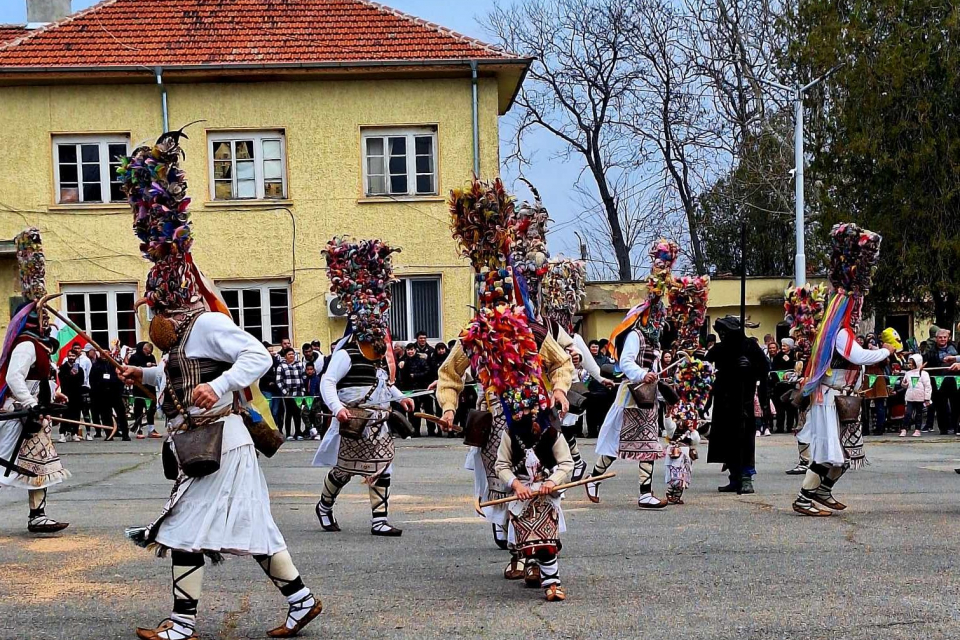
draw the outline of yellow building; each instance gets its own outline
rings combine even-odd
[[[391,320],[394,336],[403,341],[422,328],[434,339],[454,337],[468,320],[473,294],[471,267],[459,257],[449,233],[445,194],[478,172],[486,178],[498,175],[498,117],[508,110],[530,62],[410,16],[360,0],[304,0],[299,3],[211,3],[195,16],[196,1],[167,0],[146,29],[141,2],[115,0],[41,27],[0,29],[0,164],[0,237],[9,239],[26,226],[39,226],[44,238],[49,291],[66,293],[62,299],[72,318],[104,342],[115,338],[130,345],[145,333],[146,315],[132,313],[133,302],[142,294],[148,264],[140,255],[130,212],[114,178],[115,159],[137,145],[192,122],[184,142],[197,263],[222,289],[239,325],[272,344],[289,335],[296,343],[318,338],[327,346],[343,332],[344,322],[329,299],[321,248],[334,235],[381,238],[403,249],[395,260],[398,277]],[[0,244],[0,286],[12,305],[18,292],[15,260],[9,242]],[[2,305],[0,329],[9,321],[9,305]]]
[[[582,314],[583,322],[583,335],[588,339],[599,339],[608,337],[628,310],[643,300],[647,292],[645,282],[593,282],[587,284]],[[784,326],[777,327],[784,321],[784,291],[793,283],[792,279],[767,277],[748,277],[746,283],[745,311],[747,321],[759,326],[746,329],[747,335],[762,339],[767,334],[777,337],[784,337],[788,329]],[[711,280],[709,291],[707,325],[712,333],[712,324],[716,319],[729,315],[740,316],[740,279],[736,277],[718,277]],[[928,321],[920,321],[910,312],[890,314],[884,317],[881,326],[891,326],[897,329],[903,338],[916,337],[920,340],[927,338]],[[874,324],[872,316],[861,324],[863,329]],[[811,279],[811,284],[826,284],[824,279]]]

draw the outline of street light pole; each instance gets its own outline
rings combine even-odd
[[[795,180],[795,241],[796,245],[795,264],[795,280],[796,286],[803,286],[806,282],[805,237],[804,168],[804,123],[803,100],[806,92],[827,78],[839,69],[844,63],[835,66],[818,78],[805,85],[798,85],[791,87],[772,81],[758,78],[759,81],[793,94],[794,100],[795,133],[794,138],[795,164],[794,174]]]
[[[794,142],[795,152],[795,234],[796,238],[795,271],[795,280],[796,286],[800,287],[805,284],[806,267],[805,256],[804,184],[804,141],[803,92],[798,86],[795,97],[795,138]]]

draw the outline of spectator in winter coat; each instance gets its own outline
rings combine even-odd
[[[913,437],[921,437],[920,431],[925,421],[925,412],[931,403],[932,395],[932,386],[929,374],[922,370],[923,360],[919,354],[910,355],[909,365],[910,370],[905,374],[902,384],[906,389],[905,399],[906,403],[906,411],[902,428],[899,437],[905,437],[909,428],[914,425]]]
[[[126,407],[123,399],[124,385],[118,377],[116,368],[104,358],[96,358],[93,362],[90,374],[91,392],[93,399],[93,407],[97,414],[94,418],[93,422],[111,428],[115,419],[118,433],[124,441],[130,441],[126,413]],[[100,437],[101,429],[97,429],[96,437]]]
[[[72,420],[81,420],[83,404],[83,391],[84,373],[77,362],[77,351],[71,350],[67,355],[66,359],[59,369],[58,374],[59,378],[60,390],[68,399],[65,417]],[[59,442],[75,441],[79,440],[77,425],[61,424]]]
[[[283,398],[285,418],[284,423],[284,431],[288,440],[303,440],[304,435],[302,430],[301,411],[295,399],[304,395],[304,386],[305,368],[302,360],[297,361],[297,353],[289,347],[282,350],[280,355],[284,360],[277,366],[276,381],[277,385]],[[294,428],[291,433],[291,423]]]

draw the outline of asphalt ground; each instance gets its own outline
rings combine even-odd
[[[702,455],[683,506],[640,512],[636,507],[636,466],[622,461],[612,467],[620,475],[602,486],[603,503],[592,506],[577,489],[564,502],[568,530],[563,539],[561,574],[569,600],[547,604],[541,592],[501,578],[507,555],[493,546],[489,528],[472,512],[472,475],[462,469],[465,448],[454,440],[422,439],[398,443],[391,521],[405,530],[400,539],[372,538],[369,533],[369,504],[365,487],[355,480],[343,492],[336,511],[343,531],[335,535],[320,531],[314,512],[325,470],[310,467],[316,443],[289,442],[274,459],[261,461],[271,489],[274,514],[306,582],[321,594],[326,611],[302,636],[309,638],[547,638],[952,639],[960,637],[960,577],[955,570],[960,507],[959,438],[868,439],[869,468],[845,475],[835,492],[850,508],[828,519],[802,518],[789,508],[800,480],[783,472],[795,462],[796,446],[792,436],[775,436],[758,441],[757,495],[740,497],[716,493],[725,476]],[[25,493],[0,490],[0,639],[77,639],[132,638],[135,625],[152,626],[170,613],[170,561],[158,559],[124,539],[125,526],[149,523],[158,513],[171,487],[162,477],[158,441],[70,443],[57,446],[74,477],[50,492],[48,514],[72,524],[63,534],[41,538],[27,534]],[[224,565],[207,569],[198,630],[203,638],[260,638],[284,617],[285,603],[251,558],[229,558]],[[657,464],[655,488],[662,496],[663,468]],[[593,461],[593,441],[583,441],[584,457]]]

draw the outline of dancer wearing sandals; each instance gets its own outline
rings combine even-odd
[[[639,496],[637,502],[639,509],[661,509],[669,503],[653,495],[652,485],[655,460],[664,458],[665,452],[659,438],[658,403],[657,393],[652,394],[652,401],[640,407],[630,388],[636,385],[657,385],[660,369],[660,335],[665,321],[666,309],[663,299],[670,284],[670,270],[679,253],[679,246],[670,241],[660,240],[653,245],[650,254],[654,264],[647,282],[647,296],[644,302],[630,310],[611,336],[612,355],[619,358],[619,366],[626,379],[620,384],[615,400],[602,425],[596,447],[598,459],[590,476],[595,477],[605,474],[618,458],[637,461],[639,471]],[[600,501],[600,482],[592,482],[585,485],[588,498],[595,503]]]
[[[393,461],[395,453],[393,438],[387,422],[391,401],[398,401],[405,410],[414,411],[414,400],[404,397],[394,384],[396,376],[390,341],[385,315],[390,305],[389,283],[394,279],[390,256],[397,250],[378,240],[353,241],[335,237],[328,243],[324,252],[331,289],[351,311],[346,335],[336,346],[320,384],[322,398],[335,416],[318,449],[312,465],[331,468],[324,481],[321,497],[316,506],[316,513],[323,531],[339,532],[340,528],[333,511],[337,497],[354,476],[361,476],[367,485],[372,514],[370,534],[381,537],[400,537],[403,531],[388,522]]]
[[[0,358],[0,457],[8,466],[0,468],[0,486],[27,490],[29,504],[27,528],[30,533],[55,533],[68,527],[45,514],[47,488],[59,484],[71,475],[63,466],[53,444],[49,422],[42,413],[56,394],[58,402],[66,402],[67,398],[53,391],[51,381],[52,368],[51,354],[58,346],[50,334],[47,313],[38,303],[45,297],[45,263],[39,231],[30,227],[15,238],[21,281],[21,290],[25,300],[14,315],[7,329]],[[28,417],[3,420],[3,412],[29,411]],[[33,475],[18,473],[14,466]]]
[[[888,344],[877,350],[867,350],[857,345],[855,329],[860,322],[863,302],[868,292],[878,262],[881,236],[851,223],[834,225],[831,231],[832,251],[829,276],[834,292],[825,310],[804,375],[803,393],[811,398],[811,407],[804,427],[797,437],[799,442],[809,445],[810,465],[804,476],[800,491],[792,506],[795,512],[805,516],[822,517],[847,508],[832,495],[835,484],[848,469],[857,469],[866,464],[859,412],[859,391],[864,377],[863,366],[885,360],[897,351],[896,346]]]
[[[454,238],[459,242],[462,254],[470,259],[476,272],[476,279],[481,309],[498,318],[496,308],[517,303],[519,291],[514,281],[523,277],[527,315],[521,321],[532,332],[544,384],[549,386],[554,404],[567,408],[566,394],[572,383],[574,369],[570,355],[558,344],[559,335],[565,335],[557,325],[532,322],[530,312],[539,305],[540,282],[547,266],[543,232],[546,214],[538,198],[536,208],[523,204],[523,215],[515,210],[513,198],[503,190],[502,184],[498,180],[492,183],[474,182],[469,190],[454,192],[450,204]],[[474,379],[480,380],[485,388],[479,397],[477,410],[491,413],[492,428],[485,436],[483,446],[471,446],[466,456],[465,468],[474,473],[474,494],[483,501],[505,497],[511,488],[502,484],[495,467],[501,436],[509,423],[497,391],[488,392],[489,379],[480,374],[491,360],[503,360],[515,347],[508,339],[489,340],[483,335],[470,354],[460,341],[455,344],[439,370],[436,396],[443,411],[442,419],[448,429],[452,427],[466,373],[472,369]],[[507,506],[483,507],[481,514],[491,526],[495,545],[507,550]],[[481,203],[497,202],[498,206],[486,215],[474,216]],[[472,200],[478,192],[484,195],[483,199]],[[523,240],[517,241],[518,234],[523,235]]]
[[[501,481],[521,499],[510,503],[509,514],[508,541],[515,554],[514,558],[505,570],[504,577],[509,580],[523,578],[527,587],[543,587],[547,601],[561,601],[567,598],[561,584],[559,570],[560,534],[566,530],[560,498],[552,489],[567,481],[573,472],[574,462],[566,441],[554,426],[545,425],[535,416],[526,416],[522,419],[513,420],[502,436],[497,455],[496,470]]]
[[[172,559],[173,612],[155,628],[138,628],[135,635],[143,640],[194,640],[206,558],[217,564],[225,554],[253,557],[288,602],[286,621],[266,633],[270,637],[294,637],[322,612],[322,603],[304,584],[271,513],[269,491],[260,467],[253,439],[240,410],[255,420],[259,417],[255,384],[271,368],[272,358],[261,343],[234,323],[225,304],[191,259],[192,229],[188,219],[185,177],[178,165],[182,155],[179,143],[182,131],[162,134],[154,146],[140,147],[121,163],[120,179],[134,211],[134,226],[145,254],[154,264],[147,277],[144,301],[154,313],[149,329],[151,341],[166,354],[157,368],[124,367],[120,378],[127,384],[142,383],[160,390],[159,403],[167,419],[168,434],[163,453],[165,474],[175,485],[159,517],[149,526],[128,529],[127,535],[135,544]]]

